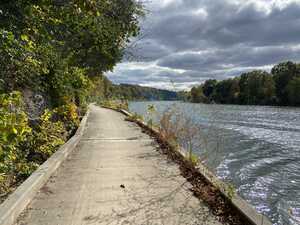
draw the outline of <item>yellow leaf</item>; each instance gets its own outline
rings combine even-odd
[[[16,128],[12,128],[13,133],[15,134],[19,133],[18,132]]]
[[[26,41],[30,40],[29,39],[27,35],[22,34],[21,36],[21,40]]]

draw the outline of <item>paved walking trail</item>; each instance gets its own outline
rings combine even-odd
[[[17,222],[18,225],[73,225],[106,224],[115,225],[119,224],[142,225],[162,225],[182,225],[219,224],[204,204],[194,197],[189,189],[191,187],[181,175],[177,165],[170,161],[157,150],[157,146],[151,138],[142,132],[138,126],[124,120],[125,116],[117,112],[91,105],[91,111],[84,134],[76,148],[70,156],[61,166],[56,173],[40,191]]]

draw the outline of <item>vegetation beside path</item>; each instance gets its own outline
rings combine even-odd
[[[0,191],[1,201],[21,182],[25,179],[42,163],[58,149],[75,131],[85,110],[87,102],[97,99],[110,97],[113,90],[112,83],[102,74],[111,70],[122,58],[131,39],[139,34],[139,18],[144,14],[142,5],[134,0],[64,0],[60,1],[48,0],[18,0],[14,1],[1,1],[0,6]]]

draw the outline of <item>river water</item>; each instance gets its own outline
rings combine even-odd
[[[260,212],[268,216],[275,225],[296,225],[300,224],[300,108],[252,106],[222,105],[213,105],[172,102],[131,102],[129,106],[130,110],[147,117],[147,106],[152,103],[155,107],[157,112],[153,116],[155,120],[159,120],[159,118],[167,109],[176,107],[182,113],[200,127],[202,132],[201,142],[206,144],[202,147],[193,151],[201,157],[206,157],[206,163],[216,174],[220,178],[233,184],[241,196],[255,207]]]

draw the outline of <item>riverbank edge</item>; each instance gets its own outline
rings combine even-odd
[[[14,224],[21,213],[25,210],[27,206],[35,196],[38,191],[43,187],[48,180],[73,151],[79,142],[82,136],[84,131],[87,124],[87,119],[89,115],[90,111],[89,105],[88,109],[85,115],[82,119],[78,128],[75,134],[63,145],[46,161],[30,176],[0,205],[0,224],[10,225],[14,225]]]
[[[194,166],[186,160],[186,155],[184,151],[176,150],[169,147],[171,145],[168,143],[164,143],[166,141],[161,139],[161,135],[159,130],[155,128],[149,126],[143,121],[139,119],[131,120],[139,125],[143,129],[149,131],[159,142],[163,142],[163,144],[168,144],[167,150],[172,150],[171,154],[175,154],[175,155],[186,168],[190,170],[194,173],[199,174],[204,177],[207,182],[209,183],[220,192],[222,196],[226,199],[226,203],[228,203],[250,222],[250,224],[255,225],[272,225],[269,219],[265,216],[257,212],[255,208],[247,202],[236,193],[232,194],[229,190],[231,189],[227,184],[223,182],[214,174],[203,164],[199,162],[196,167]],[[132,114],[126,110],[122,109],[121,110],[110,108],[111,109],[119,112],[123,114],[128,117],[132,118],[134,114]]]

